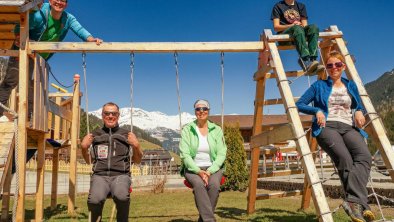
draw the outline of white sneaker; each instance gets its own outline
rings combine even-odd
[[[9,119],[4,115],[0,118],[0,122],[9,122]]]

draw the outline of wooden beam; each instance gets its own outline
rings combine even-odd
[[[63,106],[59,106],[53,101],[49,100],[49,112],[53,113],[53,114],[61,117],[62,118],[67,120],[68,121],[72,121],[72,113],[64,107]]]
[[[19,98],[18,121],[18,138],[16,138],[18,141],[18,149],[16,152],[18,155],[18,163],[15,163],[18,165],[19,179],[19,189],[17,194],[18,202],[17,201],[16,220],[17,222],[21,222],[25,220],[25,193],[26,171],[26,161],[27,139],[27,133],[26,124],[27,120],[28,92],[29,61],[27,50],[29,42],[29,13],[27,12],[20,15],[20,22],[21,20],[20,29],[20,38],[21,46],[19,50],[20,51],[19,66]]]
[[[45,165],[44,167],[45,161],[45,135],[43,132],[42,135],[38,138],[37,165],[37,176],[36,199],[35,220],[36,221],[43,221],[44,207],[44,185]]]
[[[57,207],[57,194],[58,188],[57,190],[58,182],[58,178],[59,158],[59,149],[53,149],[52,162],[52,173],[51,198],[51,202],[50,206],[51,210],[55,210]],[[61,120],[59,116],[55,116],[54,135],[54,139],[61,139],[60,134]],[[60,106],[61,101],[61,97],[56,97],[55,103],[59,106]],[[61,93],[57,93],[55,94],[59,94]]]
[[[13,33],[15,26],[15,24],[0,24],[0,32],[11,32]]]
[[[17,57],[19,56],[19,52],[18,50],[14,50],[0,49],[0,56],[6,56]]]
[[[94,43],[84,42],[31,42],[29,49],[36,52],[106,52],[121,53],[119,52],[128,53],[132,52],[141,53],[160,53],[183,52],[191,53],[194,52],[257,52],[264,49],[264,43],[258,41],[256,42],[105,42],[98,46]]]
[[[55,93],[49,93],[48,97],[72,97],[73,95],[73,93],[61,93],[57,92]],[[60,104],[59,105],[60,107]]]
[[[14,33],[10,32],[0,32],[1,39],[0,41],[5,40],[15,40],[15,36],[16,37]]]
[[[79,75],[74,75],[74,89],[73,94],[74,92],[72,107],[72,114],[71,137],[70,160],[70,170],[69,183],[68,206],[68,213],[73,214],[75,211],[76,186],[77,180],[76,181],[77,174],[76,168],[77,166],[77,148],[78,144],[77,143],[79,135],[79,131],[80,109],[80,99],[79,95],[80,89],[80,82]]]
[[[344,36],[343,35],[341,31],[332,31],[328,32],[320,32],[319,34],[319,38],[320,38],[327,39],[325,38],[331,39],[336,38]],[[269,42],[286,41],[292,41],[292,38],[290,38],[290,35],[286,34],[282,34],[280,35],[274,35],[268,36],[268,40]]]
[[[1,5],[0,8],[0,13],[18,13],[19,11],[19,7],[17,6],[7,6]]]
[[[294,138],[292,128],[293,128],[292,124],[289,123],[273,130],[264,132],[258,135],[252,136],[250,146],[253,147],[258,147],[283,141],[288,140],[290,140]]]
[[[28,3],[21,6],[20,5],[19,11],[20,13],[25,12],[31,9],[36,7],[38,5],[43,3],[43,0],[35,0],[28,2]]]
[[[279,176],[284,176],[298,174],[302,174],[303,172],[303,170],[301,169],[292,169],[290,170],[278,170],[270,172],[265,173],[261,173],[257,176],[260,178],[274,177]]]
[[[257,200],[271,199],[287,197],[294,196],[298,196],[302,194],[302,191],[300,190],[294,190],[296,191],[279,192],[267,194],[261,194],[257,195]]]
[[[264,101],[264,105],[274,105],[283,104],[283,100],[280,98],[276,98],[278,99],[269,99]],[[297,101],[298,101],[300,97],[295,97],[294,100]]]
[[[0,22],[6,22],[15,23],[19,23],[20,21],[20,14],[0,14]]]
[[[7,49],[11,49],[14,42],[13,40],[4,40],[0,41],[0,49],[1,51]]]

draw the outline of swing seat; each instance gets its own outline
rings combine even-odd
[[[192,185],[185,179],[184,180],[184,185],[189,188],[192,189],[193,189]],[[224,177],[223,175],[220,182],[220,185],[223,185],[225,183],[226,179],[225,175]]]

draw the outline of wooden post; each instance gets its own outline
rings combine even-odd
[[[277,80],[280,91],[282,98],[285,102],[285,108],[287,111],[288,120],[292,123],[294,127],[293,130],[295,137],[299,139],[296,140],[298,150],[302,157],[302,161],[304,170],[307,175],[308,181],[311,185],[312,192],[317,212],[318,212],[320,221],[333,221],[332,215],[327,202],[322,185],[315,166],[313,160],[307,139],[306,138],[298,112],[297,108],[296,108],[293,95],[285,73],[281,59],[275,42],[268,43],[274,65],[274,69],[277,76]]]
[[[260,147],[258,146],[256,147],[251,147],[251,158],[250,177],[248,193],[247,200],[248,201],[247,208],[247,213],[250,214],[255,212],[255,205],[257,190],[257,182],[258,172],[260,153]],[[259,135],[262,131],[263,107],[265,95],[265,91],[266,77],[257,80],[256,85],[256,90],[254,116],[253,135]],[[266,53],[262,51],[259,55],[258,69],[263,71],[263,73],[269,72],[270,68],[267,63]],[[260,39],[263,41],[265,39]]]
[[[55,210],[57,206],[57,195],[58,177],[59,157],[59,149],[53,149],[52,162],[52,171],[51,198],[51,202],[50,207],[51,205],[51,210]],[[60,117],[56,115],[55,114],[54,134],[54,139],[60,139],[60,128],[61,124]],[[60,106],[61,101],[61,97],[56,97],[56,104]]]
[[[303,192],[302,201],[301,205],[301,209],[306,210],[310,205],[311,196],[312,192],[310,185],[308,181],[307,174],[305,174]],[[309,141],[311,152],[315,152],[317,150],[317,146],[318,146],[316,138],[313,138],[312,135],[311,131],[309,131],[307,136],[309,139]],[[313,155],[313,159],[315,162],[316,158],[316,154]]]
[[[43,207],[44,203],[44,183],[45,165],[44,167],[45,161],[45,135],[44,133],[40,133],[38,137],[38,141],[37,162],[37,179],[36,200],[36,213],[35,217],[36,221],[43,221],[43,217],[44,209]]]
[[[2,180],[4,176],[4,183],[2,194],[2,206],[0,222],[8,222],[9,220],[8,215],[9,217],[9,209],[11,189],[12,175],[12,164],[13,158],[14,144],[15,138],[14,138],[9,150],[8,159],[5,166],[3,173]]]
[[[27,100],[28,96],[28,86],[29,64],[29,60],[27,52],[29,41],[29,12],[26,12],[20,15],[20,33],[19,66],[19,98],[18,121],[18,138],[16,138],[18,141],[18,150],[16,151],[18,154],[18,163],[17,163],[19,170],[19,180],[15,182],[19,183],[18,197],[18,201],[16,213],[16,221],[20,222],[24,221],[25,213],[25,200],[26,162],[27,140],[27,131],[26,127],[27,119],[27,108],[28,104]]]
[[[70,166],[69,185],[68,208],[68,213],[73,215],[75,207],[76,185],[76,168],[77,162],[76,158],[77,152],[77,146],[79,123],[80,98],[79,95],[80,89],[79,75],[76,74],[74,77],[74,90],[73,94],[72,115],[71,137],[70,160]]]

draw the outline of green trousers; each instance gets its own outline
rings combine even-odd
[[[317,48],[318,46],[319,28],[315,25],[309,25],[305,27],[300,27],[302,26],[295,25],[285,30],[281,33],[279,34],[288,34],[295,40],[293,41],[296,46],[297,51],[302,59],[305,60],[307,59],[316,60],[318,56]]]

